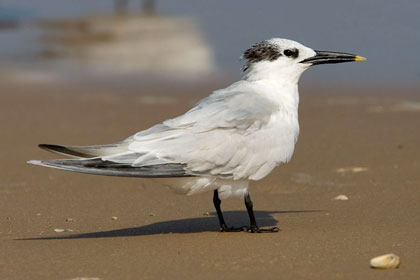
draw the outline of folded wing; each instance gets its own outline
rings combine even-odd
[[[281,109],[264,95],[258,93],[249,88],[238,90],[239,86],[234,86],[222,91],[217,91],[197,104],[198,105],[183,115],[140,132],[116,144],[97,146],[75,146],[41,145],[44,149],[78,158],[88,158],[79,160],[30,161],[35,164],[72,171],[103,175],[145,177],[213,176],[232,179],[260,179],[269,173],[278,163],[279,154],[283,152],[278,146],[278,133],[274,133],[269,124],[272,116]],[[288,161],[290,151],[285,151],[284,161]],[[285,133],[291,133],[286,128]]]
[[[40,161],[34,160],[28,161],[28,163],[48,167],[69,171],[91,174],[111,176],[130,177],[157,178],[180,177],[186,177],[190,176],[184,168],[183,164],[165,164],[146,166],[136,167],[126,164],[117,163],[110,161],[105,161],[99,158],[92,159],[85,159],[81,160],[75,159],[53,160]]]

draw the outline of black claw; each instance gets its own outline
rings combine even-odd
[[[249,232],[254,233],[271,233],[278,232],[281,230],[277,227],[273,227],[273,228],[264,229],[260,228],[251,228]]]
[[[255,227],[242,226],[242,227],[235,228],[233,227],[229,228],[225,227],[221,227],[220,232],[239,232],[258,233],[271,233],[278,232],[281,230],[277,227],[275,227],[266,229]]]
[[[281,230],[277,227],[276,227],[265,229],[257,227],[251,227],[253,226],[249,227],[247,231],[250,233],[269,233],[278,232]]]

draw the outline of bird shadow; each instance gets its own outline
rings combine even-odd
[[[117,237],[145,236],[149,235],[180,233],[179,234],[219,231],[219,224],[216,213],[214,211],[205,217],[184,219],[160,222],[138,227],[127,228],[105,231],[101,231],[61,236],[56,236],[29,238],[14,239],[17,240],[47,240],[70,239],[102,238]],[[326,212],[322,210],[296,210],[292,211],[255,211],[257,222],[260,227],[271,227],[276,226],[278,221],[271,215],[276,214],[307,213]],[[228,226],[238,227],[249,224],[248,216],[245,211],[224,211],[224,216]],[[235,223],[229,223],[229,221],[235,221]]]

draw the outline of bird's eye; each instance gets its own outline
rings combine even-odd
[[[294,49],[293,50],[291,49],[285,49],[287,50],[283,50],[285,51],[283,52],[285,56],[290,57],[296,58],[298,55],[298,50]]]

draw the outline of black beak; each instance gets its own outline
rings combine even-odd
[[[352,54],[336,52],[320,51],[315,51],[316,55],[314,56],[301,61],[301,63],[307,63],[312,65],[325,64],[341,63],[346,62],[358,61],[362,61],[366,60],[366,58]]]

